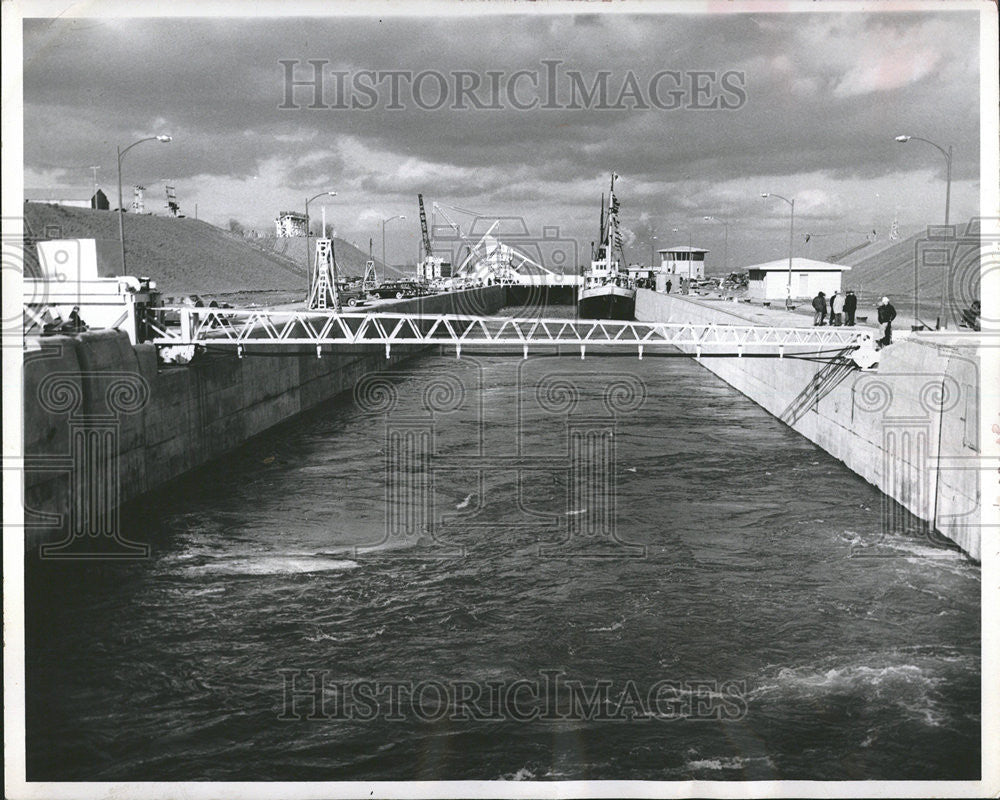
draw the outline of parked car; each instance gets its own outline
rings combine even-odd
[[[409,297],[416,297],[425,293],[420,285],[412,281],[399,281],[387,281],[370,290],[370,294],[382,298],[390,298],[401,299]]]
[[[362,304],[368,299],[368,293],[359,288],[348,288],[338,289],[338,296],[341,304],[352,307]]]

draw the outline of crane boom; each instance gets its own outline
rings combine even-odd
[[[423,244],[425,252],[425,256],[429,258],[433,255],[431,242],[429,234],[422,194],[418,194],[419,214],[421,225]]]

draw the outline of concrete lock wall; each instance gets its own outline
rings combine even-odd
[[[979,467],[979,358],[976,346],[957,343],[954,336],[945,343],[914,335],[883,350],[877,370],[864,372],[791,358],[702,358],[701,365],[842,462],[939,534],[951,540],[976,561],[981,559]],[[642,321],[742,325],[757,324],[723,307],[710,307],[682,298],[639,289],[635,317]],[[885,504],[883,521],[888,530],[900,529],[913,521],[902,519],[897,506]]]
[[[23,375],[25,458],[24,488],[25,518],[28,547],[62,538],[74,527],[99,532],[99,520],[74,520],[74,514],[105,502],[106,493],[117,492],[106,504],[115,507],[135,499],[245,443],[250,438],[353,387],[364,374],[388,368],[422,351],[421,346],[395,346],[388,360],[382,345],[356,347],[345,351],[277,356],[249,355],[240,360],[233,354],[198,359],[186,366],[159,365],[153,344],[131,345],[125,333],[109,330],[43,338],[41,350],[25,353]],[[392,303],[385,310],[410,313],[492,314],[505,304],[505,290],[499,286]],[[117,488],[105,485],[100,465],[95,463],[96,446],[117,439]],[[87,501],[74,500],[74,474],[78,492],[88,493]]]

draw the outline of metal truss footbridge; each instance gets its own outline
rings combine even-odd
[[[846,351],[875,349],[871,330],[843,327],[779,327],[701,323],[619,321],[554,318],[519,318],[383,311],[356,312],[194,308],[188,307],[152,309],[147,318],[147,340],[161,348],[200,346],[233,349],[240,357],[249,349],[259,353],[288,353],[289,349],[314,348],[317,356],[345,347],[382,346],[388,359],[393,346],[433,345],[451,348],[459,358],[463,349],[478,351],[521,352],[526,359],[532,349],[578,348],[580,354],[631,351],[641,358],[646,351],[674,347],[694,355],[765,356],[781,357],[806,350]],[[168,317],[180,323],[167,325],[163,320]]]

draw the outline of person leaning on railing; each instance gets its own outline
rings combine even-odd
[[[814,326],[820,326],[824,325],[827,311],[827,306],[824,291],[819,291],[812,301],[812,306],[815,312],[814,317]]]
[[[880,326],[881,336],[877,343],[881,348],[891,344],[892,332],[891,326],[893,321],[896,317],[896,311],[890,302],[889,298],[885,296],[881,298],[877,310],[877,319]]]

